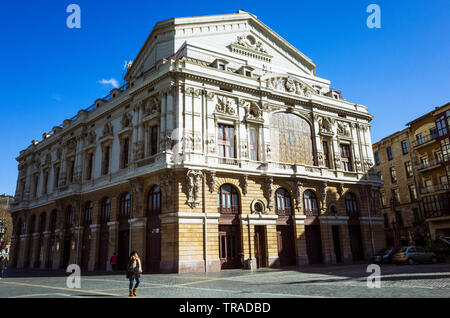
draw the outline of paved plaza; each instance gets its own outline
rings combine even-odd
[[[211,273],[167,274],[145,274],[138,292],[139,297],[164,298],[269,298],[312,297],[384,297],[388,298],[409,297],[450,297],[450,264],[446,263],[439,264],[403,265],[382,265],[381,270],[381,288],[367,288],[367,265],[322,266],[286,269],[261,269],[257,271],[241,270],[233,270]],[[0,280],[0,297],[26,298],[45,297],[55,298],[64,297],[84,298],[89,297],[128,297],[128,282],[123,274],[112,274],[96,275],[89,273],[81,276],[81,289],[69,289],[66,283],[67,277],[64,273],[40,272],[11,272],[7,278]]]

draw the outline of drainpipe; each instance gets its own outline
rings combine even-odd
[[[202,206],[204,217],[204,231],[203,235],[204,251],[205,271],[206,272],[208,272],[207,263],[208,258],[207,251],[207,242],[208,244],[207,235],[207,218],[206,199],[206,193],[205,189],[206,185],[205,176],[203,176],[202,181]]]

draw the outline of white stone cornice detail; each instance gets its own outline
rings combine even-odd
[[[243,214],[245,215],[240,215],[242,225],[276,225],[276,220],[278,219],[278,215],[274,214]]]
[[[294,216],[295,220],[302,220],[306,219],[306,215],[302,214],[297,214],[295,215]]]
[[[99,224],[91,224],[89,227],[92,229],[96,229],[101,227],[101,225]]]
[[[42,234],[38,232],[35,233],[32,233],[31,237],[32,236],[34,238],[38,237]]]
[[[208,224],[218,224],[218,219],[221,215],[218,213],[212,213],[186,212],[172,212],[170,213],[166,213],[159,216],[161,220],[162,224],[178,223],[179,224],[203,224],[206,217]]]

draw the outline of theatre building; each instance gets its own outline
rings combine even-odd
[[[19,268],[65,268],[68,264],[77,263],[85,270],[110,270],[109,258],[117,252],[119,269],[123,269],[131,249],[140,252],[145,272],[197,272],[236,268],[296,266],[318,263],[345,263],[366,259],[385,244],[383,221],[378,205],[378,196],[381,183],[374,170],[370,128],[371,115],[365,106],[346,101],[339,90],[330,88],[330,81],[316,76],[316,64],[250,13],[239,11],[231,14],[186,18],[174,18],[157,23],[125,75],[125,84],[43,135],[18,155],[18,180],[12,212],[14,223],[11,254],[13,265]]]

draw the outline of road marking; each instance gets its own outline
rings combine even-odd
[[[34,284],[25,283],[13,282],[5,282],[1,281],[0,284],[5,284],[21,286],[33,287],[51,289],[62,290],[66,291],[77,292],[93,294],[97,294],[110,296],[121,297],[128,297],[128,295],[115,294],[98,291],[94,290],[72,289],[68,288],[51,286]]]
[[[51,293],[47,294],[31,294],[27,295],[11,296],[7,298],[26,298],[35,297],[52,296],[60,296],[69,297],[80,298],[84,298],[84,297],[72,295],[60,293]]]

